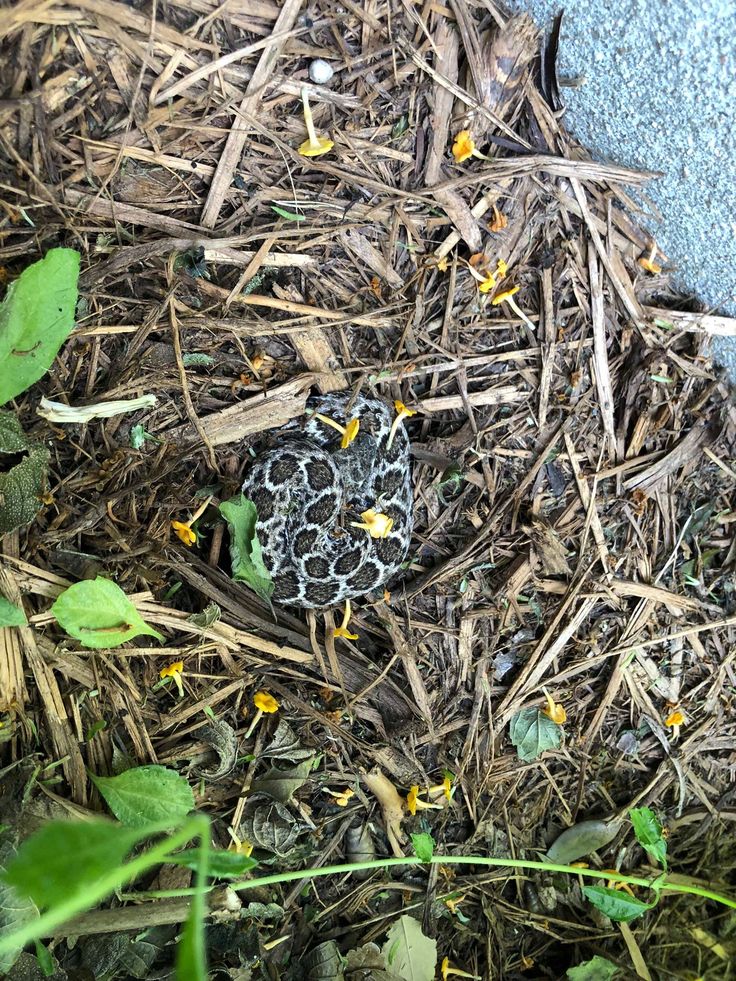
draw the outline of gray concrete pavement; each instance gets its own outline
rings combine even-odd
[[[660,216],[653,213],[648,225],[676,268],[678,283],[716,311],[736,316],[736,0],[591,0],[509,0],[513,10],[529,12],[540,26],[548,27],[554,14],[564,7],[558,66],[561,76],[582,77],[579,87],[562,89],[568,128],[598,157],[664,174],[648,185],[646,192]],[[736,381],[736,339],[729,337],[713,344],[717,359],[728,366]]]

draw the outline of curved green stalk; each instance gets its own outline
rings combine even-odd
[[[590,869],[541,861],[494,858],[475,856],[455,856],[433,855],[430,864],[459,865],[469,865],[526,870],[537,870],[589,877],[640,886],[668,892],[692,894],[718,902],[736,910],[736,900],[704,887],[669,881],[660,874],[651,879],[603,870]],[[230,888],[239,891],[270,885],[337,874],[399,866],[427,864],[415,856],[403,858],[379,859],[370,861],[327,866],[291,872],[279,873],[230,884]]]

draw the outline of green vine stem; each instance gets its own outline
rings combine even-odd
[[[474,856],[454,856],[434,855],[431,859],[431,864],[446,865],[473,865],[524,870],[536,870],[588,877],[640,886],[658,891],[697,895],[702,898],[709,899],[736,910],[736,901],[708,888],[692,884],[670,881],[663,875],[647,878],[606,871],[538,861]],[[390,867],[428,864],[413,856],[404,858],[394,858],[328,866],[291,872],[283,872],[230,884],[230,888],[237,891],[330,875],[366,870],[375,870]]]

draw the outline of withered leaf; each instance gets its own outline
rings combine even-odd
[[[193,771],[196,775],[209,780],[217,780],[229,774],[234,768],[237,756],[237,738],[234,729],[222,719],[214,719],[202,726],[197,733],[198,739],[211,747],[217,755],[219,761],[218,765],[210,769],[194,766]]]
[[[250,843],[255,847],[271,852],[280,857],[286,857],[292,850],[300,834],[300,826],[285,806],[278,802],[266,800],[262,797],[249,799],[238,832],[239,838]]]

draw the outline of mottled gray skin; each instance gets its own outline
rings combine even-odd
[[[358,397],[346,417],[349,395],[336,394],[308,400],[308,418],[292,423],[273,434],[270,445],[261,452],[246,475],[242,489],[245,496],[254,502],[258,513],[256,528],[265,564],[274,582],[273,601],[308,608],[329,607],[382,586],[398,571],[407,554],[412,531],[413,511],[409,441],[403,425],[398,426],[392,445],[388,447],[389,434],[395,415],[393,408],[378,399]],[[372,539],[366,530],[352,527],[351,522],[361,522],[361,513],[370,509],[387,514],[394,522],[390,534],[384,539]],[[344,426],[354,417],[361,419],[357,438],[342,450],[340,433],[314,416],[315,411]]]
[[[606,4],[580,0],[509,0],[512,10],[529,12],[541,27],[548,27],[552,16],[564,7],[558,64],[560,75],[575,78],[577,87],[561,89],[567,112],[564,119],[571,132],[598,157],[663,174],[647,186],[646,194],[653,206],[647,224],[675,268],[677,283],[717,311],[736,317],[736,25],[735,0],[670,0],[654,3],[649,0],[610,0]],[[716,338],[713,353],[736,381],[736,338]]]

